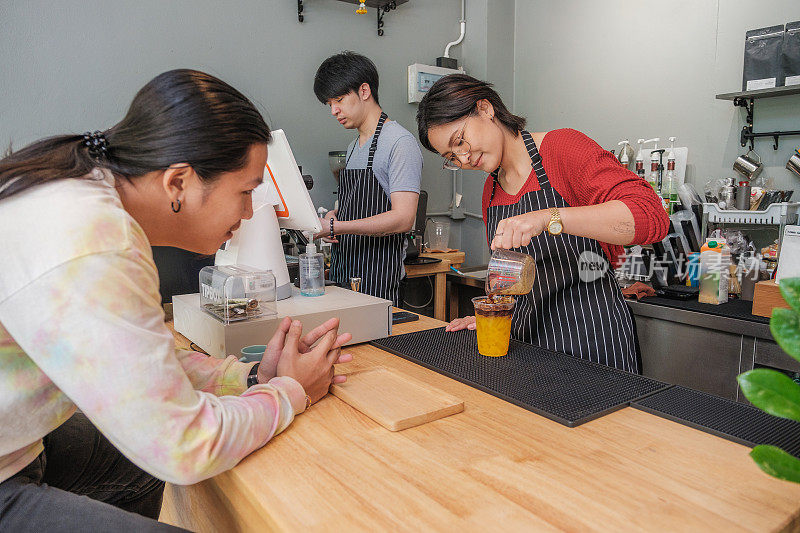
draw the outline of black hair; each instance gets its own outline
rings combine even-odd
[[[326,104],[328,100],[348,94],[352,91],[357,93],[363,82],[368,84],[375,102],[379,104],[378,92],[379,78],[375,64],[367,57],[352,51],[345,51],[338,54],[331,56],[324,61],[317,70],[314,81],[314,93],[321,103]]]
[[[117,176],[131,178],[167,168],[176,163],[188,163],[204,182],[211,182],[222,173],[238,170],[246,165],[250,148],[256,144],[270,142],[270,129],[256,108],[243,94],[216,77],[195,70],[177,69],[160,74],[145,85],[135,96],[125,117],[117,124],[106,131],[97,133],[105,138],[108,146],[100,156],[87,146],[83,135],[61,135],[40,140],[8,155],[0,161],[0,201],[39,184],[60,179],[86,177],[94,167],[105,167]]]
[[[494,117],[512,133],[517,134],[524,129],[526,122],[525,118],[512,114],[503,103],[498,93],[493,89],[491,83],[485,82],[464,74],[452,74],[443,77],[436,81],[419,103],[416,117],[420,142],[430,151],[437,152],[430,143],[428,136],[428,131],[431,127],[449,123],[477,113],[477,102],[484,99],[491,103],[494,109]]]

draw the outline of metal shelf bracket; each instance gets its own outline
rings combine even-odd
[[[377,32],[378,36],[383,36],[384,32],[383,28],[384,24],[383,18],[386,13],[397,8],[396,0],[392,0],[381,6],[379,6],[376,11],[377,11]]]
[[[740,136],[740,143],[743,148],[750,142],[750,150],[754,150],[754,139],[760,137],[773,137],[773,149],[777,151],[779,147],[779,138],[782,136],[791,136],[800,135],[800,130],[784,131],[758,132],[754,132],[753,123],[754,125],[754,98],[736,97],[732,100],[735,106],[744,108],[746,111],[746,124],[742,129]]]

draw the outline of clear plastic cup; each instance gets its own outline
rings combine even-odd
[[[515,303],[514,297],[506,296],[492,298],[486,297],[476,297],[472,299],[475,310],[478,350],[481,355],[491,357],[501,357],[507,354],[510,340],[512,315]]]
[[[535,277],[535,260],[529,255],[504,249],[494,250],[488,265],[485,288],[488,295],[522,295],[527,294],[531,291]]]
[[[445,252],[449,250],[450,222],[448,221],[433,221],[429,233],[429,241],[428,246],[431,251],[440,251]]]

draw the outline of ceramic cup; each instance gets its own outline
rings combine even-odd
[[[266,348],[266,345],[250,345],[252,346],[247,346],[241,349],[239,361],[244,362],[256,362],[260,361]]]

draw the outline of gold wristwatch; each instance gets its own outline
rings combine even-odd
[[[556,236],[561,234],[563,230],[563,225],[561,219],[559,210],[556,208],[550,208],[551,217],[549,222],[547,226],[547,230],[550,235]]]

